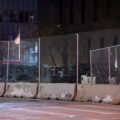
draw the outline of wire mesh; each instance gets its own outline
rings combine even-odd
[[[13,41],[5,42],[1,42],[0,45],[0,52],[1,50],[0,57],[0,82],[5,82],[5,81],[10,83],[19,82],[31,82],[38,83],[39,81],[42,83],[76,83],[76,64],[77,54],[76,56],[77,45],[76,34],[71,34],[71,35],[44,37],[40,38],[40,47],[39,44],[38,39],[30,40],[23,41],[21,40],[20,44],[15,44],[15,42]]]
[[[120,61],[119,63],[120,56],[119,54],[120,50],[120,46],[113,46],[111,47],[105,48],[97,50],[92,50],[91,53],[91,68],[92,72],[91,70],[92,76],[90,77],[95,77],[96,79],[96,83],[99,84],[120,84]]]
[[[76,43],[76,35],[74,34],[72,35],[57,36],[51,37],[47,37],[41,38],[41,72],[41,82],[44,83],[75,83],[76,81]]]
[[[101,49],[103,50],[94,51],[93,50],[91,55],[92,61],[92,71],[93,69],[92,73],[93,71],[93,77],[94,75],[96,79],[96,83],[99,84],[107,84],[109,82],[108,79],[108,49]]]
[[[111,69],[111,80],[112,84],[120,84],[120,55],[119,54],[120,50],[120,46],[115,46],[117,47],[112,47],[111,50],[111,65],[110,63]]]
[[[0,42],[0,82],[6,82],[7,76],[7,64],[4,64],[8,61],[6,61],[8,57],[8,53],[7,55],[8,51],[8,42]]]
[[[13,42],[9,42],[9,59],[8,57],[9,63],[9,69],[8,82],[38,82],[38,44],[37,40],[36,42],[21,41],[21,43],[20,44],[16,44]]]

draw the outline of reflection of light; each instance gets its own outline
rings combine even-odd
[[[116,60],[115,58],[115,68],[118,68],[117,58]]]

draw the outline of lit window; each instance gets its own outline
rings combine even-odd
[[[2,14],[0,14],[0,22],[2,22],[3,21]]]

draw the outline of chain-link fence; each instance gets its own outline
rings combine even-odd
[[[91,67],[91,77],[93,81],[93,77],[95,77],[97,85],[98,84],[120,84],[120,59],[119,61],[120,57],[120,46],[118,45],[119,46],[114,46],[106,48],[96,50],[92,50],[90,51]]]
[[[77,46],[76,38],[76,34],[72,34],[72,35],[59,36],[49,37],[45,37],[40,39],[41,41],[40,45],[41,45],[40,49],[41,57],[41,76],[40,82],[45,83],[76,83],[76,50]]]
[[[0,82],[33,82],[38,82],[38,42],[36,41],[33,42],[21,41],[20,44],[16,44],[13,42],[0,42],[0,48],[1,46],[0,53]]]
[[[8,50],[8,43],[6,42],[0,42],[0,82],[5,82],[7,78],[7,64],[5,64],[5,63],[8,58],[8,54],[7,56]]]
[[[76,34],[72,34],[70,35],[53,36],[49,37],[41,37],[40,39],[28,40],[23,41],[21,39],[20,44],[16,44],[14,41],[10,41],[0,42],[0,82],[7,82],[11,83],[16,82],[30,82],[39,83],[37,82],[46,83],[76,83],[76,79],[77,75],[76,76],[77,51],[77,39]]]

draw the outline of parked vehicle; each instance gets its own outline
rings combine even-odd
[[[54,73],[54,75],[52,70],[53,70],[52,68],[51,70],[51,74],[52,72],[51,78],[51,82],[54,83],[76,83],[76,66],[71,66],[66,73],[65,71],[64,73],[65,68],[63,67],[58,67],[54,68]],[[80,64],[79,67],[79,83],[81,83],[81,75],[87,75],[85,74],[89,75],[90,74],[89,65],[87,64]]]

